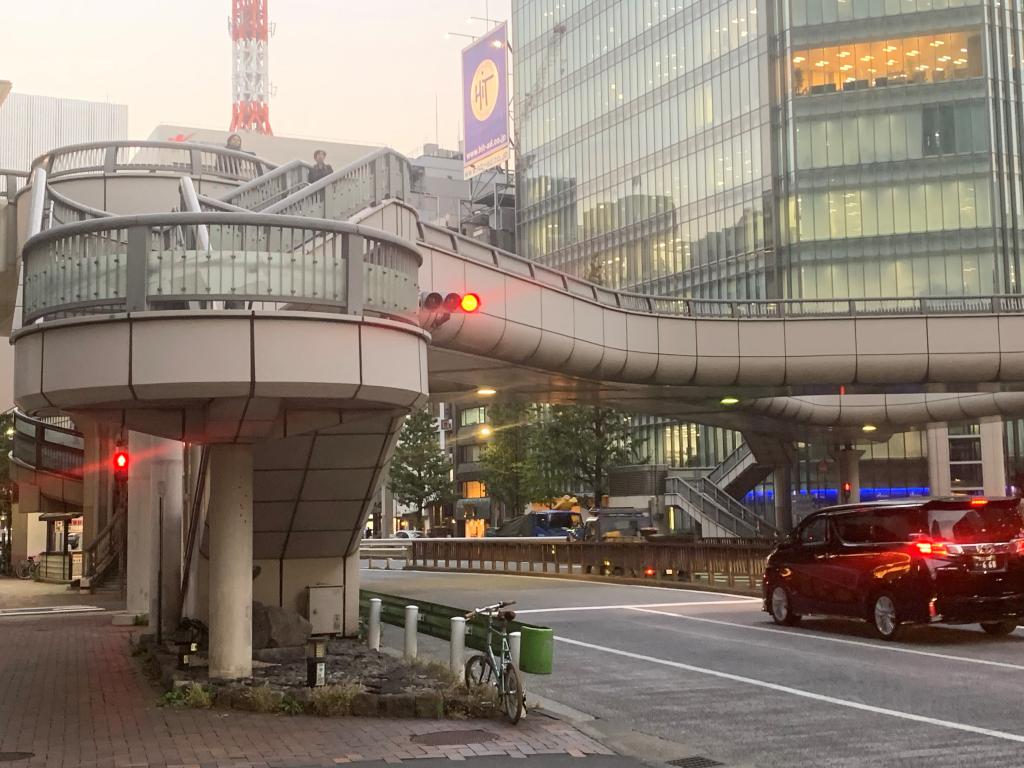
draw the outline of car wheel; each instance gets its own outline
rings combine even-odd
[[[769,608],[773,621],[777,624],[785,626],[792,626],[800,622],[801,616],[793,612],[791,598],[788,590],[784,587],[780,585],[775,585],[771,592],[769,600]]]
[[[986,622],[982,622],[981,627],[989,635],[1002,637],[1010,635],[1017,627],[1018,625],[1016,620],[1003,620],[1005,621]]]
[[[870,620],[876,632],[881,639],[891,641],[898,639],[903,629],[896,607],[896,600],[890,592],[882,592],[875,596],[871,606]]]

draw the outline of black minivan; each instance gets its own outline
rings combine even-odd
[[[951,624],[979,623],[991,635],[1009,635],[1024,614],[1024,528],[1021,499],[976,497],[853,504],[823,509],[807,517],[769,557],[763,579],[764,608],[777,624],[794,625],[807,613],[867,619],[882,639],[896,640],[905,624],[936,622]]]

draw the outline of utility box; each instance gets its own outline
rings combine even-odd
[[[309,620],[312,626],[311,633],[315,635],[341,635],[344,631],[344,587],[335,585],[319,585],[308,587],[309,595]]]

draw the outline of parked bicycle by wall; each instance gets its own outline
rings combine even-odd
[[[38,579],[39,571],[42,563],[33,556],[28,556],[26,559],[18,563],[15,570],[15,575],[19,578],[24,580],[33,579]]]

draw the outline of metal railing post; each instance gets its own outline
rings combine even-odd
[[[148,245],[149,233],[148,227],[136,227],[128,228],[127,247],[126,282],[126,308],[127,312],[146,311]]]
[[[369,648],[376,651],[380,651],[381,627],[381,612],[382,602],[380,598],[371,598],[369,602],[369,612],[367,638]]]
[[[418,605],[408,605],[405,607],[404,646],[404,657],[407,661],[417,658],[417,639]]]
[[[464,665],[463,661],[465,650],[466,620],[464,617],[452,617],[450,620],[450,657],[449,661],[451,673],[456,676],[460,681],[464,679]]]
[[[365,297],[364,284],[364,262],[362,248],[355,249],[351,247],[351,235],[346,234],[342,236],[342,255],[346,265],[346,314],[358,316],[363,314]]]
[[[114,174],[116,171],[117,161],[118,145],[114,145],[106,148],[104,156],[104,174]]]

